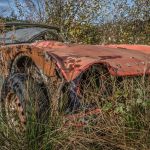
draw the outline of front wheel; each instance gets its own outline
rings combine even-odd
[[[2,93],[2,100],[1,105],[3,118],[4,118],[8,125],[11,129],[15,129],[17,132],[21,132],[26,130],[29,132],[33,132],[33,129],[37,130],[40,130],[41,126],[47,123],[49,114],[49,109],[50,109],[49,105],[49,101],[47,91],[45,85],[41,81],[39,82],[34,79],[26,74],[22,73],[16,73],[10,77],[6,80],[3,86]],[[35,133],[40,132],[38,131]]]

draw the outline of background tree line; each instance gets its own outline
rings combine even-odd
[[[41,0],[13,0],[14,5],[11,9],[10,17],[5,20],[21,20],[31,22],[36,22],[55,25],[61,27],[62,31],[67,38],[76,42],[79,42],[91,44],[96,44],[119,43],[127,43],[146,44],[150,44],[150,0]]]

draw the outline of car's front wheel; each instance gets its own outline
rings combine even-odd
[[[27,130],[29,131],[27,132],[32,132],[31,130],[35,129],[36,130],[40,130],[42,125],[44,125],[48,120],[50,106],[49,108],[49,99],[47,93],[46,88],[43,82],[39,82],[37,81],[33,78],[24,73],[16,73],[12,75],[5,81],[5,82],[3,86],[2,93],[2,98],[1,105],[3,118],[7,123],[10,128],[18,132],[23,132]],[[38,133],[39,132],[40,134],[40,131],[36,132]]]

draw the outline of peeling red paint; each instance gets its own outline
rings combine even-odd
[[[40,42],[32,44],[36,47],[40,48],[44,51],[46,51],[50,55],[54,55],[57,61],[57,62],[65,76],[68,81],[73,80],[82,72],[84,71],[90,66],[94,64],[106,64],[111,75],[116,76],[127,76],[138,75],[149,74],[150,72],[149,68],[150,66],[150,59],[148,55],[146,55],[150,53],[150,46],[138,45],[108,45],[104,46],[100,45],[88,45],[66,44],[61,44],[60,42],[56,42],[44,41],[45,42]]]
[[[55,65],[59,68],[62,74],[67,81],[75,80],[79,75],[91,66],[95,64],[102,64],[106,65],[111,75],[116,76],[133,76],[146,74],[150,74],[150,58],[148,54],[150,54],[150,46],[138,45],[87,45],[67,44],[63,43],[54,41],[42,41],[31,44],[13,45],[5,46],[1,47],[1,51],[6,61],[7,62],[14,59],[18,54],[22,53],[32,58],[36,65],[42,69],[45,74],[49,76],[49,72],[50,68],[51,60],[55,61]],[[44,63],[44,68],[42,67]],[[51,72],[50,74],[52,74],[52,70]]]

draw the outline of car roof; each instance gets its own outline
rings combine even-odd
[[[0,25],[0,29],[4,29],[9,32],[7,32],[0,35],[0,43],[8,44],[12,44],[25,43],[32,42],[31,40],[35,37],[39,35],[41,35],[46,32],[51,30],[51,32],[59,33],[60,31],[60,29],[58,27],[54,26],[45,25],[41,24],[27,23],[17,22],[8,22],[6,23],[1,23]],[[11,30],[11,31],[8,30],[12,29]]]
[[[37,36],[49,30],[45,28],[36,27],[32,27],[34,28],[28,28],[20,29],[12,31],[10,31],[4,34],[0,35],[0,41],[6,44],[21,43],[29,42],[30,40],[36,36]]]
[[[57,30],[55,31],[60,32],[60,28],[56,26],[50,25],[40,24],[30,23],[16,22],[8,22],[4,23],[0,23],[0,28],[1,28],[5,27],[3,28],[15,27],[15,29],[20,28],[24,28],[31,27],[29,28],[36,27],[45,28],[50,29]]]

